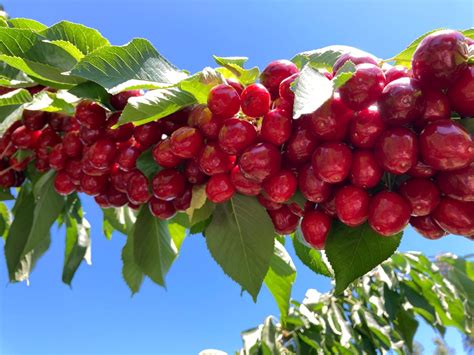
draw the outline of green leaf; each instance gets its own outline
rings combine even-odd
[[[456,122],[460,124],[468,131],[471,136],[474,136],[474,118],[463,118],[455,121]]]
[[[201,104],[207,103],[207,98],[210,91],[213,87],[220,84],[225,83],[225,79],[220,73],[209,67],[205,67],[202,71],[195,74],[185,79],[179,83],[179,87],[183,90],[193,95],[197,102]]]
[[[42,91],[34,95],[33,100],[25,106],[25,109],[36,111],[57,112],[61,112],[71,116],[75,113],[75,106],[71,103],[60,97],[60,92],[56,93],[46,91]]]
[[[247,62],[248,58],[244,57],[221,57],[213,56],[213,57],[217,64],[221,65],[224,68],[219,68],[216,70],[220,72],[226,77],[234,77],[240,81],[243,85],[247,85],[255,82],[258,78],[260,74],[258,67],[254,67],[250,69],[243,68],[243,65]]]
[[[0,106],[5,106],[20,105],[29,102],[33,99],[31,95],[28,90],[24,89],[16,89],[0,96]]]
[[[123,46],[106,46],[98,49],[90,53],[79,62],[72,70],[72,74],[97,83],[104,87],[106,90],[112,94],[127,90],[140,88],[149,89],[159,88],[172,85],[185,78],[186,75],[175,67],[157,52],[150,42],[144,39],[135,39]]]
[[[299,77],[295,80],[294,85],[295,99],[293,113],[293,118],[298,118],[302,115],[312,113],[324,104],[328,100],[333,96],[333,89],[332,82],[316,69],[315,69],[310,66],[306,65],[302,70]]]
[[[308,63],[310,63],[312,67],[326,69],[331,72],[334,64],[341,55],[345,53],[352,52],[362,52],[362,51],[353,47],[341,45],[333,45],[318,49],[304,52],[298,54],[290,60],[301,69]]]
[[[7,239],[6,238],[10,225],[11,222],[11,218],[10,213],[7,207],[4,203],[0,203],[0,237]]]
[[[91,81],[87,81],[76,86],[69,90],[69,93],[79,98],[84,99],[89,99],[97,102],[110,109],[112,108],[110,104],[110,96],[105,89],[101,86]]]
[[[28,87],[34,85],[34,81],[25,74],[17,69],[10,66],[3,62],[0,62],[0,85],[10,87]]]
[[[265,319],[262,330],[261,337],[262,347],[262,351],[263,355],[280,355],[281,353],[278,348],[277,331],[275,324],[274,324],[271,316]]]
[[[192,216],[190,219],[190,225],[193,226],[197,224],[205,221],[212,217],[212,215],[216,207],[216,204],[215,204],[209,200],[206,200],[205,204],[200,208],[194,211]]]
[[[136,216],[134,211],[130,208],[126,206],[116,208],[111,208],[103,209],[103,230],[105,235],[107,239],[111,239],[112,233],[115,230],[125,235],[129,234],[133,226],[136,221]]]
[[[471,28],[461,31],[465,37],[469,38],[474,40],[474,28]]]
[[[40,32],[48,28],[47,26],[37,21],[31,19],[23,18],[16,18],[8,20],[11,26],[11,27],[21,29],[26,29],[30,30],[34,32]]]
[[[332,277],[332,273],[328,268],[323,259],[320,251],[313,248],[307,246],[302,242],[303,238],[300,229],[298,229],[295,234],[293,238],[293,245],[295,252],[298,257],[303,263],[305,265],[313,271],[318,274],[320,274],[328,277]]]
[[[192,196],[190,204],[190,207],[185,211],[191,222],[193,219],[193,215],[195,211],[201,209],[205,204],[207,200],[207,196],[205,190],[205,186],[207,185],[194,185],[192,189]]]
[[[122,275],[124,279],[131,291],[133,295],[138,292],[140,288],[144,278],[144,274],[141,270],[139,264],[136,262],[134,252],[134,239],[133,232],[127,236],[127,241],[122,251],[122,258],[123,264],[122,271]]]
[[[119,124],[123,124],[129,122],[134,122],[135,125],[139,125],[147,123],[169,115],[183,108],[191,105],[196,102],[195,98],[189,93],[179,88],[173,87],[148,91],[145,95],[138,97],[133,97],[129,99],[128,103],[119,119]]]
[[[160,169],[160,167],[156,162],[153,157],[152,152],[152,147],[141,154],[137,161],[136,165],[138,169],[139,170],[149,179],[151,179]]]
[[[265,284],[272,294],[277,303],[280,313],[280,320],[284,323],[288,313],[291,295],[292,286],[296,278],[296,270],[292,260],[285,248],[280,242],[276,241],[275,244],[275,250],[270,262],[270,267],[264,280]]]
[[[334,90],[339,88],[343,85],[350,79],[352,78],[354,71],[355,73],[356,68],[355,64],[352,61],[348,60],[337,72],[336,76],[332,79],[333,86]]]
[[[325,249],[326,255],[334,271],[336,284],[335,293],[338,294],[345,290],[351,282],[368,272],[388,258],[396,251],[401,240],[402,232],[390,237],[384,237],[373,231],[367,223],[355,228],[348,227],[341,223],[334,223],[327,238]]]
[[[419,322],[415,318],[411,312],[401,309],[398,313],[395,321],[397,325],[397,328],[403,337],[405,345],[407,346],[410,351],[413,351],[413,343],[414,337],[418,327]]]
[[[273,225],[267,213],[255,198],[236,194],[229,202],[217,205],[211,223],[207,228],[205,232],[207,246],[212,256],[221,267],[225,273],[250,293],[255,301],[269,268],[274,248],[274,230]]]
[[[0,201],[11,200],[15,199],[14,198],[14,197],[9,189],[6,189],[0,188]]]
[[[16,121],[22,118],[22,114],[24,109],[23,106],[19,105],[15,105],[11,106],[6,106],[0,107],[0,135],[3,135],[8,128]]]

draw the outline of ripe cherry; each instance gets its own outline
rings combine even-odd
[[[166,139],[161,141],[153,148],[152,153],[153,158],[157,164],[163,167],[168,168],[172,168],[177,166],[181,163],[182,159],[178,157],[172,152],[171,147],[171,142],[170,137]]]
[[[38,111],[24,110],[23,115],[23,123],[29,130],[33,131],[40,130],[44,127],[48,120],[48,115],[46,112],[42,111]]]
[[[313,210],[305,213],[301,223],[301,230],[305,241],[309,244],[314,248],[319,249],[324,249],[326,240],[330,230],[332,221],[330,216],[321,211]]]
[[[187,159],[197,156],[201,149],[203,145],[203,138],[201,134],[198,129],[190,127],[182,127],[177,130],[171,135],[170,147],[173,154],[178,157],[182,158]]]
[[[359,150],[353,152],[353,156],[351,169],[350,176],[351,183],[355,186],[360,187],[365,189],[369,189],[377,186],[381,179],[383,174],[383,170],[377,162],[376,158],[372,151],[366,150]]]
[[[299,172],[298,181],[298,185],[301,192],[306,199],[313,202],[320,203],[326,200],[331,196],[332,190],[331,185],[317,177],[315,173],[311,164],[306,164]]]
[[[88,146],[90,146],[96,142],[101,138],[104,137],[104,129],[102,128],[94,129],[90,129],[84,126],[81,126],[79,132],[79,136],[81,141],[83,145]]]
[[[286,149],[284,157],[286,161],[287,160],[295,164],[301,164],[306,162],[310,160],[314,151],[317,146],[318,142],[317,138],[311,133],[307,125],[298,122],[305,120],[304,116],[297,121],[298,123],[296,129],[294,129],[291,136],[286,145]]]
[[[270,217],[274,226],[276,233],[283,235],[287,235],[293,233],[296,229],[299,223],[300,219],[297,215],[292,212],[287,205],[282,205],[281,207],[275,210],[267,210]]]
[[[136,126],[134,130],[133,135],[135,139],[140,145],[144,149],[145,149],[156,143],[160,141],[162,134],[159,123],[157,122],[150,122],[143,125]]]
[[[183,194],[172,201],[174,208],[179,211],[184,211],[189,208],[191,204],[192,194],[192,188],[191,186],[187,186]]]
[[[408,223],[410,218],[411,210],[410,206],[404,198],[395,192],[382,191],[372,197],[369,206],[368,222],[372,229],[383,236],[391,236],[403,230]]]
[[[158,199],[159,198],[152,197],[148,203],[149,209],[152,215],[160,219],[165,220],[172,218],[176,213],[176,210],[172,202]]]
[[[204,146],[200,153],[198,160],[201,171],[208,175],[213,175],[228,172],[232,169],[235,163],[235,156],[230,156],[225,153],[218,147],[217,143],[211,142]]]
[[[294,98],[295,96],[293,91],[291,88],[292,83],[294,82],[299,75],[298,73],[295,73],[282,81],[279,86],[279,96],[280,98],[289,102],[292,103],[294,102]]]
[[[433,213],[432,217],[440,227],[449,233],[454,234],[468,236],[472,236],[474,233],[474,202],[466,202],[453,199],[449,197],[442,198],[442,199]]]
[[[41,131],[37,130],[38,131],[32,131],[24,126],[20,126],[15,129],[11,135],[11,140],[15,147],[22,149],[34,149],[38,140],[41,135]]]
[[[126,194],[115,189],[112,185],[108,185],[106,189],[105,195],[108,203],[110,207],[114,207],[116,208],[124,206],[129,202]]]
[[[80,180],[83,174],[82,169],[82,163],[80,159],[68,159],[66,163],[64,170],[69,176],[73,182],[74,184],[78,185],[80,184]]]
[[[404,182],[399,189],[399,193],[407,200],[411,207],[412,211],[412,216],[425,216],[430,214],[436,207],[440,200],[440,192],[436,185],[430,180],[423,178],[413,178]]]
[[[4,188],[8,188],[13,187],[14,184],[15,186],[15,171],[11,170],[9,170],[2,172],[0,175],[0,187]]]
[[[263,71],[260,76],[260,82],[267,88],[271,95],[272,99],[277,99],[279,92],[279,87],[282,81],[287,78],[294,74],[298,73],[298,69],[295,64],[287,60],[275,60],[268,64],[266,68]]]
[[[128,145],[119,150],[117,155],[116,162],[121,170],[130,171],[136,168],[136,164],[138,159],[142,153],[140,148],[136,145]]]
[[[387,84],[397,79],[404,77],[410,77],[411,75],[411,71],[407,68],[403,66],[399,65],[395,65],[397,66],[390,67],[387,71],[385,71],[386,82]]]
[[[207,181],[206,188],[206,195],[209,200],[215,203],[222,203],[231,199],[235,193],[236,189],[233,185],[229,174],[223,173],[214,175]]]
[[[350,61],[356,65],[366,63],[375,65],[379,65],[378,64],[377,58],[370,54],[366,52],[359,50],[354,49],[349,52],[342,54],[336,61],[333,66],[333,74],[337,73],[338,70],[348,61]]]
[[[367,220],[370,198],[368,193],[364,189],[350,185],[346,185],[337,191],[335,198],[336,213],[341,222],[349,226],[354,227],[362,224]]]
[[[270,108],[271,102],[271,97],[269,92],[266,87],[261,84],[251,84],[245,88],[241,95],[242,103],[242,111],[248,116],[256,118],[264,116],[268,112]]]
[[[262,121],[261,131],[260,134],[263,140],[275,145],[280,145],[286,142],[290,138],[292,131],[292,119],[291,114],[286,111],[279,109],[275,109],[269,111],[264,117]]]
[[[109,202],[108,202],[106,193],[102,193],[94,197],[94,200],[101,208],[106,209],[112,207]]]
[[[262,186],[258,183],[248,179],[244,176],[240,170],[238,165],[232,169],[231,176],[231,181],[234,186],[239,193],[250,196],[255,196],[259,195]]]
[[[78,131],[70,131],[64,135],[63,140],[64,153],[69,157],[73,157],[72,158],[81,156],[83,147]]]
[[[105,109],[98,104],[92,101],[87,100],[83,100],[77,105],[76,110],[75,116],[79,124],[90,129],[96,129],[101,128],[105,126],[106,118],[106,113]]]
[[[380,135],[384,131],[386,126],[382,120],[376,105],[357,112],[351,122],[350,127],[350,134],[349,132],[350,141],[355,147],[362,148],[372,148]]]
[[[134,176],[137,172],[138,171],[134,170],[130,172],[126,172],[118,168],[118,165],[113,165],[115,166],[111,169],[110,176],[110,181],[111,183],[118,191],[126,193],[129,179]]]
[[[239,95],[241,95],[241,94],[244,89],[243,85],[237,80],[232,78],[227,78],[226,81],[227,84],[231,86],[236,90]]]
[[[81,175],[80,183],[81,191],[91,196],[95,196],[104,191],[108,180],[108,175],[91,176],[86,174]]]
[[[312,158],[312,166],[315,173],[319,178],[328,183],[336,183],[344,181],[349,174],[352,162],[352,153],[349,147],[343,143],[331,142],[333,143],[326,143],[318,147],[315,151]]]
[[[225,118],[229,118],[233,116],[239,112],[241,101],[239,95],[235,89],[231,86],[226,84],[219,84],[211,89],[209,93],[207,102],[208,106],[212,113],[220,117]]]
[[[127,90],[129,91],[124,91],[114,95],[110,97],[110,102],[113,107],[117,110],[123,110],[127,104],[129,99],[132,97],[136,97],[144,95],[142,94],[144,93],[140,90]]]
[[[188,120],[188,124],[193,127],[198,127],[204,137],[210,139],[217,139],[220,130],[225,120],[213,114],[206,105],[197,105],[191,112]]]
[[[154,196],[162,200],[170,201],[180,196],[184,193],[185,187],[186,182],[184,177],[181,173],[176,170],[172,169],[164,169],[157,173],[152,179],[151,183],[152,189]]]
[[[432,217],[428,215],[429,216],[413,217],[410,218],[410,225],[421,235],[426,238],[432,240],[436,240],[448,234],[434,221]]]
[[[292,172],[288,170],[282,170],[277,173],[271,176],[263,182],[262,186],[264,191],[266,195],[270,200],[275,202],[282,203],[288,201],[294,194],[298,186],[298,180]]]
[[[240,157],[239,164],[241,171],[247,178],[260,183],[280,170],[281,164],[281,158],[280,151],[274,146],[268,143],[259,143],[248,148]]]
[[[193,185],[205,183],[207,179],[207,175],[202,172],[199,166],[197,159],[188,159],[185,164],[183,173],[185,176],[188,182]]]
[[[459,76],[447,92],[452,109],[457,112],[460,116],[465,117],[470,117],[474,116],[474,66],[471,65],[460,73]]]
[[[257,196],[257,198],[260,204],[268,211],[274,211],[279,209],[283,206],[285,206],[283,204],[274,202],[270,200],[266,197],[260,194],[260,195]]]
[[[65,196],[70,194],[76,191],[76,186],[66,172],[62,171],[59,171],[55,177],[54,183],[54,187],[57,193]]]
[[[64,151],[63,145],[59,144],[54,147],[53,148],[49,154],[48,158],[50,167],[55,170],[62,170],[65,166],[67,159],[67,157]]]
[[[108,139],[100,139],[89,148],[86,154],[86,159],[89,159],[92,166],[98,169],[109,169],[113,163],[115,159],[117,152],[116,144]]]
[[[419,160],[418,160],[416,164],[411,168],[408,170],[407,174],[413,177],[422,177],[426,178],[433,177],[436,173],[436,172],[433,168]]]
[[[423,113],[419,118],[415,120],[415,125],[422,128],[430,121],[435,121],[441,119],[450,119],[451,113],[450,106],[448,98],[445,94],[440,91],[431,89],[427,89],[423,91],[424,105],[424,109]]]
[[[221,150],[230,155],[236,155],[241,153],[257,139],[257,132],[255,126],[246,120],[235,118],[226,119],[218,135],[218,143]]]
[[[136,170],[129,178],[127,184],[127,194],[129,201],[136,205],[140,205],[148,202],[151,197],[149,190],[149,183],[147,177],[142,173]]]
[[[474,201],[474,162],[468,166],[464,168],[457,170],[453,171],[439,172],[436,177],[436,182],[438,187],[445,195],[457,200],[466,201]]]
[[[118,142],[124,142],[129,140],[133,136],[134,130],[134,126],[132,122],[125,123],[116,128],[111,128],[117,124],[120,116],[121,112],[116,112],[109,117],[106,122],[105,136],[113,141]]]

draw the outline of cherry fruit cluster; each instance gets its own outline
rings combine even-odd
[[[232,78],[210,90],[207,103],[186,108],[162,119],[139,126],[129,123],[115,127],[129,97],[143,95],[140,91],[126,91],[111,97],[111,105],[117,111],[109,112],[95,102],[84,100],[77,105],[74,117],[38,111],[25,111],[22,120],[12,124],[0,140],[0,187],[14,187],[23,184],[25,167],[32,161],[39,172],[56,169],[55,188],[63,196],[78,191],[95,197],[96,202],[103,208],[127,206],[135,208],[147,203],[152,214],[161,219],[168,219],[190,207],[193,185],[205,185],[207,199],[215,203],[225,203],[237,193],[256,197],[268,212],[278,234],[291,234],[300,226],[306,242],[315,248],[323,249],[334,218],[353,228],[367,222],[381,236],[391,236],[403,230],[409,223],[422,235],[429,239],[436,239],[450,233],[472,238],[474,234],[474,145],[472,137],[459,122],[474,115],[474,66],[468,64],[468,46],[473,44],[460,33],[455,31],[438,31],[423,39],[413,56],[412,69],[380,63],[378,59],[364,52],[345,53],[335,63],[332,72],[323,72],[329,81],[347,61],[355,65],[354,75],[336,91],[331,99],[313,113],[293,119],[294,94],[293,87],[300,74],[295,64],[286,60],[272,61],[261,74],[260,82],[245,86]],[[160,170],[150,178],[137,168],[137,161],[145,151],[149,151]],[[20,161],[18,152],[26,150],[31,153]]]

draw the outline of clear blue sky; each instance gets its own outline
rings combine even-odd
[[[71,289],[61,283],[65,231],[54,231],[51,249],[39,263],[31,278],[31,285],[8,285],[3,248],[0,254],[0,355],[35,354],[195,354],[204,348],[218,348],[232,353],[241,346],[240,331],[258,325],[268,313],[277,315],[277,309],[268,292],[263,289],[256,305],[248,295],[240,296],[240,288],[224,275],[209,255],[202,236],[192,236],[185,241],[181,254],[168,276],[168,291],[146,281],[139,294],[132,298],[127,287],[121,278],[121,251],[126,238],[117,234],[108,242],[101,233],[101,213],[88,199],[85,207],[92,226],[93,267],[82,265],[76,276]],[[123,44],[135,37],[149,38],[157,49],[180,68],[196,71],[212,63],[212,54],[226,56],[241,55],[250,57],[250,65],[265,66],[270,60],[291,57],[298,52],[333,44],[345,44],[359,47],[385,58],[392,56],[419,35],[429,30],[442,27],[465,28],[474,26],[474,9],[472,1],[447,1],[443,0],[403,1],[185,1],[131,0],[127,1],[83,0],[56,1],[4,0],[3,4],[12,17],[29,17],[50,25],[64,19],[85,24],[98,29],[114,44]],[[428,241],[408,230],[403,240],[400,250],[421,250],[430,256],[447,250],[461,255],[474,251],[473,244],[460,237],[450,236],[438,241]],[[330,288],[329,280],[314,275],[295,259],[299,271],[293,294],[295,299],[302,299],[307,288],[315,288],[325,291]],[[432,352],[431,333],[424,327],[417,336],[428,354]],[[452,331],[448,333],[448,343],[462,354],[460,337]]]

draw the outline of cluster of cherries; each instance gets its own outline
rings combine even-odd
[[[286,60],[273,61],[262,72],[259,83],[244,86],[232,79],[211,89],[206,105],[194,105],[162,119],[136,127],[131,123],[115,127],[122,110],[130,97],[141,95],[141,91],[127,91],[111,97],[111,105],[118,111],[109,113],[97,103],[85,100],[79,103],[74,117],[36,111],[25,111],[22,120],[14,123],[0,140],[0,187],[20,186],[25,178],[23,172],[32,159],[38,171],[56,170],[55,189],[64,196],[78,191],[95,197],[96,202],[104,208],[128,205],[134,209],[146,203],[156,218],[168,219],[190,207],[193,185],[205,185],[206,197],[214,203],[225,203],[237,193],[256,197],[270,215],[277,234],[291,234],[300,224],[306,242],[316,248],[323,248],[334,217],[352,228],[368,221],[372,229],[384,236],[390,236],[404,229],[409,222],[425,238],[436,239],[450,233],[472,238],[474,234],[474,143],[472,137],[458,122],[474,115],[474,67],[468,64],[468,47],[472,42],[456,31],[438,31],[424,38],[413,55],[412,70],[399,66],[381,65],[375,57],[364,52],[352,52],[342,55],[334,64],[333,73],[323,73],[329,81],[349,59],[357,66],[353,75],[319,110],[295,120],[292,116],[295,97],[291,85],[299,76],[298,67]],[[160,170],[150,178],[137,168],[137,159],[149,149]],[[30,150],[32,154],[20,162],[17,157],[17,150]],[[460,117],[452,120],[453,112]]]

